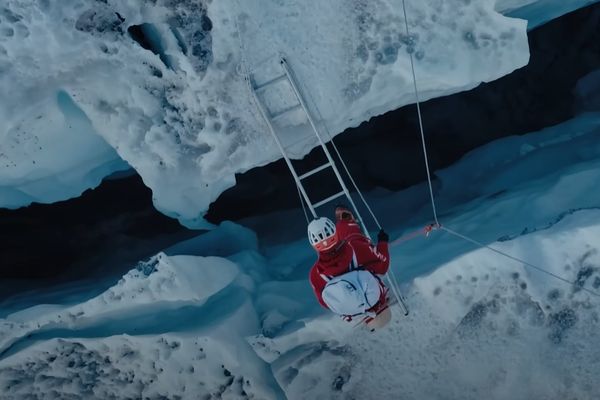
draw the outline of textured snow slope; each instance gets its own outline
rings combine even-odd
[[[125,167],[116,154],[136,169],[153,192],[156,207],[190,225],[203,224],[197,218],[222,191],[235,183],[234,174],[281,157],[258,114],[243,77],[243,70],[261,71],[270,69],[280,53],[284,53],[302,83],[302,89],[317,107],[333,135],[374,116],[414,101],[408,53],[413,51],[423,99],[450,94],[502,76],[528,63],[526,22],[501,16],[494,9],[494,1],[407,1],[411,36],[406,36],[400,0],[376,0],[367,2],[274,0],[169,1],[148,2],[131,0],[49,2],[40,0],[6,0],[0,10],[0,88],[2,92],[0,142],[0,206],[17,207],[33,201],[48,202],[78,194],[83,188],[96,185],[101,176]],[[302,142],[293,147],[296,157],[305,154],[314,143]],[[304,133],[292,119],[286,126],[301,141]],[[73,127],[65,113],[77,113],[80,124]],[[61,96],[69,104],[67,112],[61,104]]]
[[[565,399],[593,400],[600,390],[596,372],[600,369],[598,298],[579,288],[600,292],[600,255],[597,239],[600,233],[600,113],[589,113],[555,127],[524,136],[504,138],[475,151],[440,173],[436,192],[441,220],[448,226],[577,283],[569,285],[442,232],[435,232],[427,239],[421,237],[392,248],[393,268],[402,281],[412,314],[404,319],[395,308],[390,328],[374,333],[352,330],[345,322],[321,309],[312,294],[307,275],[315,256],[304,236],[305,228],[301,210],[261,217],[258,223],[246,221],[260,230],[267,225],[270,235],[260,235],[260,246],[253,231],[231,223],[176,246],[139,265],[97,297],[70,289],[69,304],[42,304],[15,312],[19,305],[10,301],[10,312],[0,308],[0,388],[6,399],[83,397],[94,399],[133,397],[166,398],[345,399],[386,398],[426,399]],[[424,184],[399,193],[376,192],[368,195],[375,209],[394,238],[431,220]]]

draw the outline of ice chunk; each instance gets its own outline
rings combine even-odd
[[[198,307],[205,303],[208,299],[228,286],[239,275],[239,269],[235,264],[225,259],[213,257],[177,256],[169,257],[161,253],[147,261],[140,264],[125,275],[114,285],[98,296],[72,306],[36,307],[13,313],[4,320],[0,320],[3,325],[0,329],[0,348],[6,349],[25,335],[50,326],[66,327],[74,329],[92,325],[104,318],[111,318],[125,321],[136,316],[156,313],[164,309],[170,309],[174,305],[190,304]]]
[[[53,93],[47,93],[33,104],[18,110],[12,115],[3,115],[1,106],[0,111],[5,128],[0,139],[0,207],[16,208],[34,202],[49,203],[80,195],[86,189],[96,187],[104,177],[116,171],[122,171],[130,168],[106,142],[98,133],[88,117],[65,91],[60,90]]]
[[[135,169],[152,190],[155,207],[191,227],[207,226],[201,217],[211,201],[235,182],[235,174],[282,157],[260,118],[243,74],[245,70],[259,71],[283,53],[295,72],[315,120],[334,135],[372,117],[414,101],[409,55],[414,54],[422,100],[454,93],[503,76],[527,63],[529,55],[524,21],[502,16],[493,10],[493,0],[449,3],[431,0],[407,3],[410,35],[405,34],[401,0],[382,0],[350,4],[342,0],[304,2],[291,0],[266,5],[263,1],[166,2],[34,2],[26,6],[15,0],[9,0],[2,9],[0,44],[0,88],[3,101],[0,111],[0,121],[10,134],[0,138],[1,154],[16,163],[0,170],[0,181],[4,187],[0,206],[18,207],[34,200],[53,201],[70,197],[97,183],[101,177],[128,164]],[[59,93],[70,101],[69,110],[84,113],[89,125],[113,150],[88,134],[55,137],[58,127],[47,121],[57,116],[57,106],[48,103]],[[316,143],[304,138],[308,131],[299,128],[297,115],[282,123],[300,142],[294,146],[294,157],[305,155]],[[19,127],[26,128],[29,139],[16,143]],[[45,145],[33,150],[34,136]],[[44,109],[42,121],[35,120]]]

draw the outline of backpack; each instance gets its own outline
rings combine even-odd
[[[322,296],[323,300],[330,310],[339,315],[354,316],[364,313],[377,304],[384,293],[384,288],[380,280],[369,271],[361,270],[354,270],[341,275],[334,277],[328,281],[322,292]]]

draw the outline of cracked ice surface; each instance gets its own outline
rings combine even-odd
[[[160,253],[147,262],[141,263],[122,277],[116,284],[98,296],[71,307],[35,307],[23,313],[12,314],[10,320],[0,320],[0,352],[4,351],[16,341],[41,329],[56,328],[80,329],[87,326],[99,316],[110,319],[113,315],[124,314],[132,318],[144,315],[145,306],[152,305],[154,314],[157,303],[167,309],[173,304],[181,305],[190,304],[197,306],[204,304],[209,297],[227,287],[236,277],[238,273],[237,267],[230,262],[213,257],[199,258],[186,256],[168,257],[164,253]],[[30,321],[31,315],[42,314],[34,322]],[[6,332],[12,332],[9,336]]]
[[[400,0],[376,0],[367,2],[274,0],[223,1],[91,1],[51,2],[39,0],[7,0],[0,9],[0,86],[2,93],[0,143],[0,206],[18,207],[34,201],[49,202],[74,196],[115,170],[133,167],[152,190],[155,207],[189,225],[202,225],[201,214],[222,191],[235,184],[235,174],[281,157],[259,116],[241,71],[266,69],[279,53],[285,54],[312,106],[316,106],[333,135],[377,115],[414,101],[408,53],[414,54],[422,100],[454,93],[500,77],[528,63],[526,21],[508,18],[494,11],[494,1],[429,1],[407,2],[411,35],[406,34]],[[308,152],[315,142],[306,141],[294,146],[292,155],[299,157]],[[292,118],[285,127],[301,139],[305,133]]]

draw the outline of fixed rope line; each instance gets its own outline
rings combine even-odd
[[[433,223],[428,225],[423,228],[416,230],[401,236],[393,241],[389,242],[389,247],[394,247],[402,243],[413,239],[419,236],[428,236],[434,229],[438,229],[441,225]]]
[[[297,190],[302,207],[303,212],[307,223],[308,225],[310,222],[310,220],[307,212],[306,209],[302,195],[300,191],[300,189],[297,184],[296,186]]]
[[[428,159],[428,155],[425,141],[423,124],[420,106],[419,92],[418,91],[413,56],[413,49],[408,51],[410,58],[411,69],[413,77],[414,92],[415,94],[419,125],[421,137],[422,147],[424,154],[427,175],[432,208],[435,223],[439,225],[439,220],[438,220],[436,207],[434,199],[432,184]],[[402,0],[403,10],[405,21],[407,40],[410,40],[410,34],[405,3],[405,0]]]
[[[579,285],[575,281],[571,281],[561,276],[544,269],[531,263],[514,256],[466,236],[444,226],[440,226],[440,230],[441,229],[457,237],[461,238],[466,241],[470,242],[480,247],[488,249],[496,253],[506,257],[514,261],[521,263],[526,266],[548,275],[554,278],[569,284],[577,287],[595,296],[600,297],[600,294],[596,292]]]

